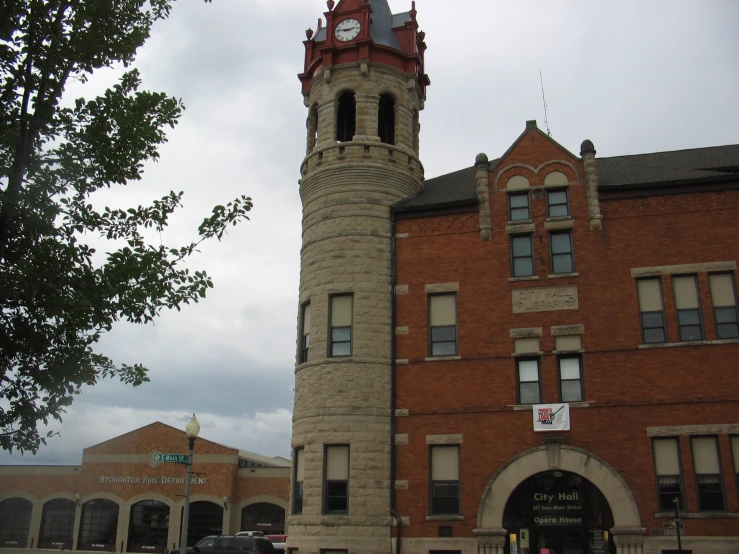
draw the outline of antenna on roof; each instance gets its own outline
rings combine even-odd
[[[546,103],[544,90],[542,73],[540,68],[540,78],[542,93],[542,97],[544,106],[545,122],[546,127],[548,136],[551,137],[551,134],[548,123],[547,110],[547,105]]]

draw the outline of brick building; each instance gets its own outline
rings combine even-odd
[[[186,469],[182,464],[154,462],[154,454],[187,452],[187,438],[184,432],[157,421],[139,429],[85,449],[80,466],[0,466],[0,548],[38,548],[160,553],[179,545]],[[290,465],[288,460],[267,457],[221,445],[200,437],[195,441],[188,539],[188,544],[193,544],[206,535],[257,529],[275,533],[283,533],[289,491]]]
[[[656,554],[676,551],[675,502],[680,510],[683,553],[739,553],[739,401],[736,267],[739,259],[739,145],[601,158],[590,140],[583,141],[577,155],[547,136],[531,120],[506,152],[477,156],[473,166],[425,181],[419,154],[419,118],[429,80],[424,71],[425,36],[417,30],[416,10],[392,15],[386,0],[330,0],[323,25],[307,34],[305,68],[300,78],[308,114],[307,155],[301,166],[301,195],[304,210],[293,445],[294,470],[287,546],[300,554],[376,552],[494,554]]]

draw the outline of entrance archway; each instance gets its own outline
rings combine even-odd
[[[507,531],[507,550],[519,554],[614,554],[615,550],[610,539],[610,530],[613,526],[613,517],[607,501],[598,488],[582,477],[574,473],[555,470],[537,474],[523,481],[514,491],[509,498],[504,511],[503,526]]]
[[[638,508],[634,497],[625,481],[614,468],[596,455],[578,447],[552,442],[521,453],[508,461],[494,475],[483,493],[478,510],[476,535],[480,552],[488,554],[504,554],[508,534],[503,522],[505,509],[509,498],[522,483],[534,475],[550,471],[558,471],[576,474],[585,479],[598,489],[605,499],[612,513],[613,526],[610,530],[618,553],[629,551],[635,554],[640,553],[645,530],[642,526]]]

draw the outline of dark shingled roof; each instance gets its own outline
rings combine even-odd
[[[410,16],[409,12],[393,15],[389,6],[387,0],[368,0],[373,11],[372,16],[372,23],[370,29],[370,35],[373,41],[377,45],[387,46],[401,51],[401,48],[396,36],[392,29],[395,27],[402,26],[406,21],[410,20]],[[326,40],[326,28],[322,27],[315,35],[314,42],[322,42]]]
[[[601,158],[596,157],[600,187],[611,188],[622,186],[668,184],[678,182],[682,184],[712,180],[739,179],[739,145],[724,146]],[[399,211],[411,211],[477,202],[475,175],[475,166],[426,180],[420,193],[395,204],[393,208]],[[499,160],[492,160],[489,167],[495,167]]]

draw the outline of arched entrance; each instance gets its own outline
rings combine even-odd
[[[478,510],[477,527],[474,532],[477,538],[479,552],[486,554],[505,554],[510,537],[504,523],[504,517],[509,500],[521,484],[537,474],[556,471],[578,475],[596,488],[605,500],[611,512],[613,525],[609,531],[618,554],[627,552],[634,554],[641,554],[645,530],[642,526],[637,504],[627,484],[613,467],[596,455],[581,448],[553,441],[521,453],[511,459],[497,471],[483,493]]]
[[[75,501],[63,498],[58,498],[50,500],[44,504],[41,525],[41,530],[38,541],[38,548],[47,549],[64,549],[71,550],[73,542],[73,535],[76,507]]]
[[[23,498],[15,497],[0,502],[0,547],[13,548],[25,548],[27,547],[33,503]]]
[[[209,535],[222,535],[223,513],[223,507],[209,501],[198,501],[190,503],[188,529],[187,546],[193,546],[202,538]],[[183,517],[182,509],[180,520],[182,522]]]
[[[127,552],[161,552],[166,549],[169,526],[170,507],[162,501],[150,499],[138,502],[132,505],[130,510],[129,529],[127,547]]]
[[[504,511],[503,526],[507,531],[507,551],[514,554],[613,554],[615,549],[610,539],[610,530],[613,526],[613,518],[609,505],[602,493],[591,482],[574,473],[555,470],[539,473],[527,479],[516,488],[509,498]]]
[[[82,509],[78,545],[78,550],[114,551],[116,547],[119,506],[115,501],[99,498],[83,503]]]
[[[242,510],[241,525],[241,530],[259,530],[264,532],[264,534],[284,534],[285,530],[285,510],[281,507],[265,501],[245,506]]]

